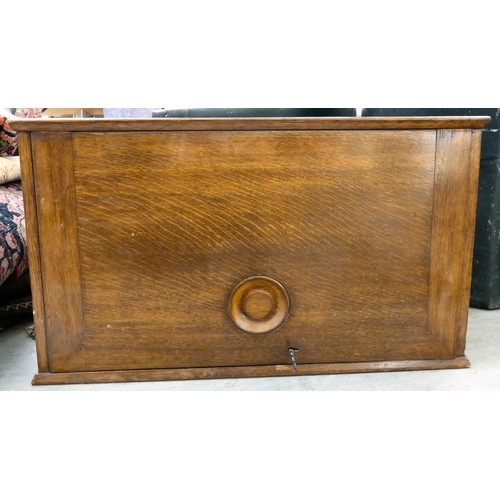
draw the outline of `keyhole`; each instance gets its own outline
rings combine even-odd
[[[298,372],[297,363],[296,365],[295,356],[295,352],[299,350],[291,347],[288,351],[290,356],[291,357],[295,373],[296,372]]]

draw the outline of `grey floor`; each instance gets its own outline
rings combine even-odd
[[[175,382],[154,382],[107,384],[90,384],[59,386],[31,386],[32,375],[37,371],[36,361],[35,342],[26,332],[26,327],[32,323],[25,321],[10,329],[0,333],[0,390],[6,391],[83,390],[117,391],[125,390],[210,391],[208,390],[225,391],[230,390],[265,391],[319,390],[326,391],[371,391],[375,390],[404,391],[483,391],[500,390],[500,310],[490,311],[470,309],[466,353],[473,367],[469,369],[360,374],[242,379],[183,381]]]

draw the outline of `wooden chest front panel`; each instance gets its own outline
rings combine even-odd
[[[49,366],[51,372],[290,364],[289,347],[297,349],[297,363],[320,363],[453,358],[456,354],[455,332],[433,308],[433,303],[447,300],[446,284],[431,285],[441,250],[433,245],[436,227],[435,204],[447,203],[435,166],[440,147],[457,148],[457,140],[468,143],[461,149],[470,151],[471,131],[449,132],[448,143],[434,130],[375,130],[371,131],[134,132],[32,134],[43,269],[48,277],[50,263],[45,256],[55,232],[66,253],[60,252],[59,274],[71,286],[45,294],[45,305]],[[290,296],[290,313],[284,324],[274,332],[259,335],[247,334],[234,325],[228,314],[228,300],[234,286],[250,276],[269,276],[282,284]],[[59,160],[48,162],[44,152],[57,147]],[[461,235],[465,228],[453,211]],[[68,309],[64,320],[60,320],[60,307]]]

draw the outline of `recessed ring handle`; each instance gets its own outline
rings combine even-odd
[[[271,332],[279,328],[287,319],[290,307],[290,301],[288,293],[282,284],[268,276],[253,276],[242,281],[236,285],[230,294],[228,308],[230,317],[237,327],[248,333],[255,334],[263,334]]]

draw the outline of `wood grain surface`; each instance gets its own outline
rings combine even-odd
[[[477,206],[480,165],[482,132],[478,130],[471,130],[471,145],[469,157],[469,165],[464,161],[464,166],[469,172],[469,176],[467,180],[467,194],[465,198],[465,206],[461,208],[465,213],[462,229],[464,235],[462,251],[458,257],[461,262],[461,270],[459,276],[458,285],[462,292],[461,296],[458,302],[458,311],[455,328],[456,333],[455,346],[455,355],[458,357],[465,355],[466,340],[470,299],[473,258],[474,241],[476,217],[476,212],[475,207]]]
[[[474,117],[467,116],[461,117],[386,117],[382,118],[368,117],[354,118],[350,117],[278,118],[186,118],[176,119],[172,118],[138,119],[36,119],[9,120],[9,124],[16,131],[53,131],[71,132],[100,131],[156,131],[177,130],[182,131],[249,130],[360,130],[385,129],[389,130],[408,129],[459,129],[482,128],[492,120],[490,116]]]
[[[426,332],[436,131],[305,132],[266,132],[81,133],[73,136],[74,159],[75,209],[71,209],[71,188],[65,209],[78,214],[78,238],[85,323],[79,342],[67,355],[51,353],[54,364],[51,371],[71,371],[281,364],[290,363],[288,348],[295,347],[297,363],[350,362],[434,358],[443,350]],[[282,282],[291,297],[289,320],[275,332],[257,337],[244,333],[233,324],[227,312],[229,295],[236,284],[247,277],[265,275]]]
[[[36,335],[37,353],[37,358],[39,371],[44,372],[49,372],[46,330],[45,325],[45,311],[43,281],[41,269],[40,243],[36,203],[35,182],[33,169],[31,135],[25,131],[18,133],[18,140],[20,155],[22,181],[23,199],[25,212],[26,228],[29,253],[29,259],[30,281],[33,305],[33,316]]]
[[[460,356],[464,354],[470,292],[473,243],[479,169],[480,139],[481,132],[466,130],[458,131],[440,130],[437,139],[435,189],[433,216],[433,239],[432,244],[429,301],[429,327],[433,335],[439,336],[443,345],[449,353]]]
[[[77,216],[75,210],[75,196],[73,176],[73,158],[71,133],[33,133],[31,138],[35,173],[35,187],[37,200],[38,229],[41,259],[41,275],[43,282],[43,287],[45,310],[45,320],[50,371],[60,371],[58,363],[60,359],[71,359],[83,332],[83,309],[82,304],[77,231]]]

